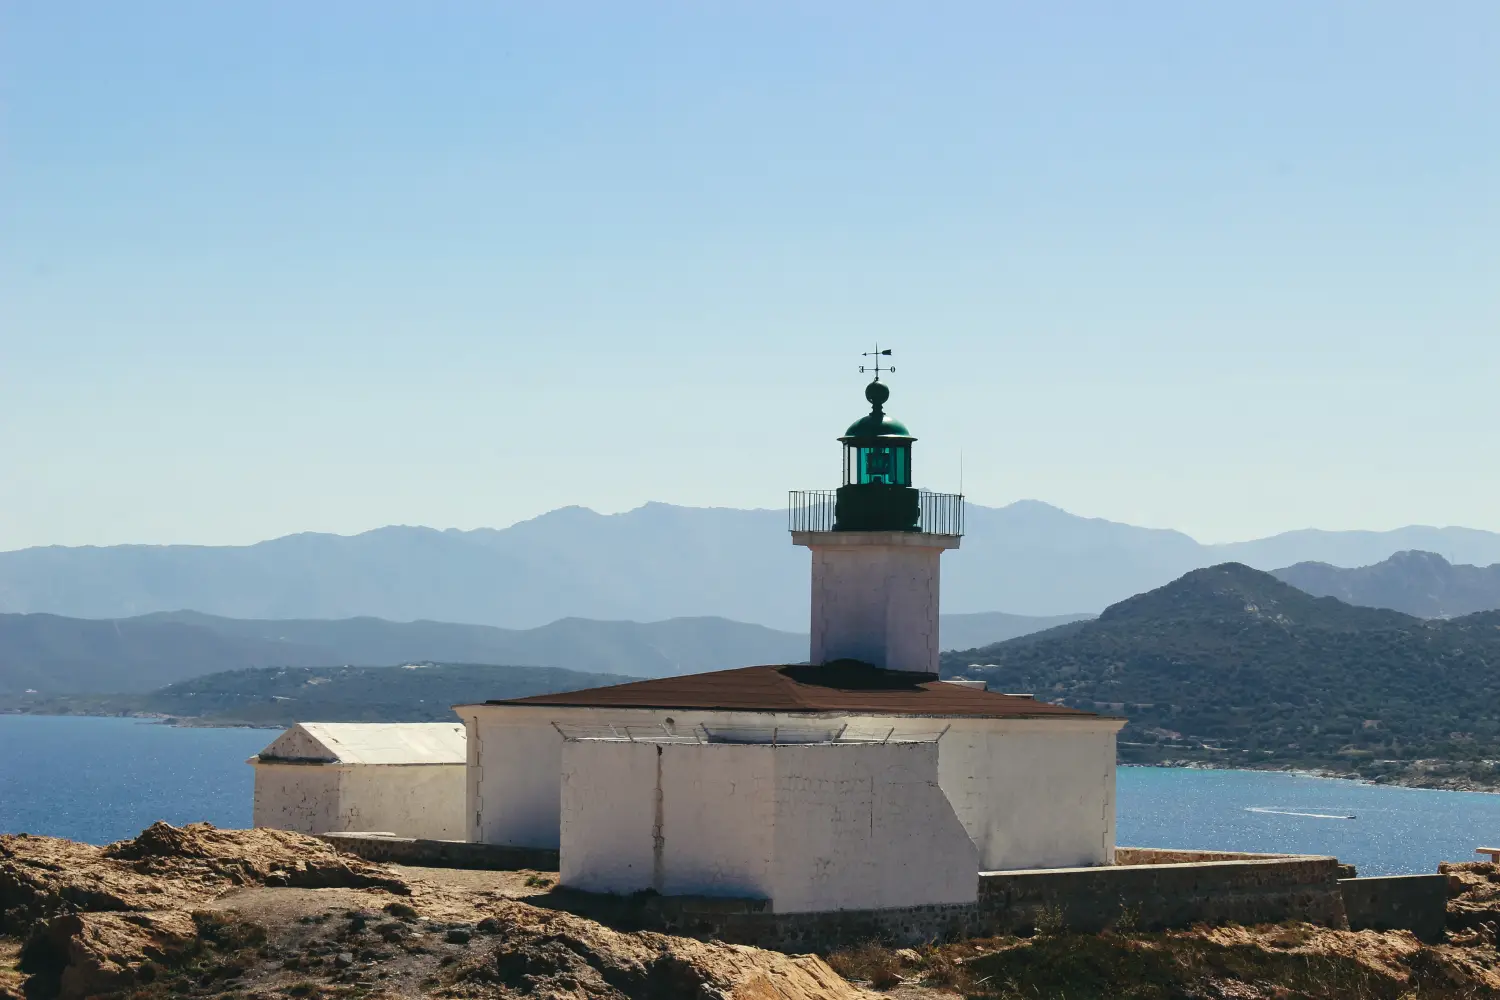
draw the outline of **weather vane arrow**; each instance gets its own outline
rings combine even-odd
[[[883,357],[890,357],[893,353],[891,349],[880,349],[877,342],[873,351],[869,352],[863,352],[861,356],[869,358],[873,356],[874,362],[870,365],[861,365],[859,369],[860,373],[873,372],[876,381],[879,381],[881,371],[893,374],[895,370],[893,366],[882,367],[879,360]]]

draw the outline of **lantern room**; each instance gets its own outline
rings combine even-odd
[[[871,413],[853,424],[840,439],[845,447],[843,485],[878,485],[912,487],[911,464],[911,446],[914,440],[904,425],[885,416],[882,407],[890,391],[882,382],[874,381],[867,388],[865,394],[873,408]]]
[[[911,450],[914,439],[905,426],[884,413],[883,406],[889,397],[889,388],[877,379],[866,387],[865,395],[872,408],[870,413],[854,423],[839,440],[844,446],[843,485],[837,492],[834,531],[920,531],[920,504],[917,490],[913,487]]]

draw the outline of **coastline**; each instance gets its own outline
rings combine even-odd
[[[1252,765],[1242,762],[1230,763],[1221,759],[1178,757],[1155,760],[1131,760],[1120,754],[1116,766],[1287,773],[1301,776],[1348,781],[1361,784],[1435,790],[1500,794],[1500,768],[1489,768],[1491,776],[1486,780],[1460,770],[1473,767],[1471,762],[1423,759],[1407,762],[1405,769],[1374,775],[1313,763]],[[300,719],[250,721],[227,718],[181,716],[141,710],[58,711],[55,704],[34,709],[23,706],[0,706],[0,715],[20,715],[54,717],[131,718],[177,728],[252,729],[272,730],[288,728]],[[407,721],[400,719],[363,720],[359,721]]]
[[[1500,794],[1500,776],[1488,783],[1464,775],[1436,774],[1426,768],[1453,767],[1455,762],[1432,760],[1412,761],[1413,766],[1420,769],[1415,773],[1399,772],[1372,778],[1357,772],[1324,767],[1266,765],[1261,766],[1231,765],[1209,760],[1184,759],[1150,762],[1117,760],[1117,767],[1159,768],[1282,773],[1306,777],[1344,781],[1371,786],[1411,788],[1429,790]]]

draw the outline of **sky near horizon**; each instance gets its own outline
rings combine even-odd
[[[973,3],[204,3],[0,2],[0,550],[40,544],[243,543],[303,530],[352,533],[390,523],[499,527],[569,503],[617,512],[650,500],[701,506],[780,507],[787,491],[838,485],[838,433],[864,412],[859,353],[877,341],[896,350],[889,411],[913,428],[918,485],[965,494],[986,506],[1034,497],[1075,512],[1229,541],[1303,527],[1383,529],[1416,522],[1500,530],[1500,391],[1500,6],[1491,0]]]

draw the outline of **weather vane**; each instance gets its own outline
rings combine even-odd
[[[875,358],[872,366],[861,365],[859,371],[863,373],[873,370],[875,381],[879,381],[880,372],[894,373],[894,366],[881,367],[880,362],[881,357],[889,357],[893,354],[891,349],[880,349],[877,343],[873,352],[863,352],[862,356]]]

